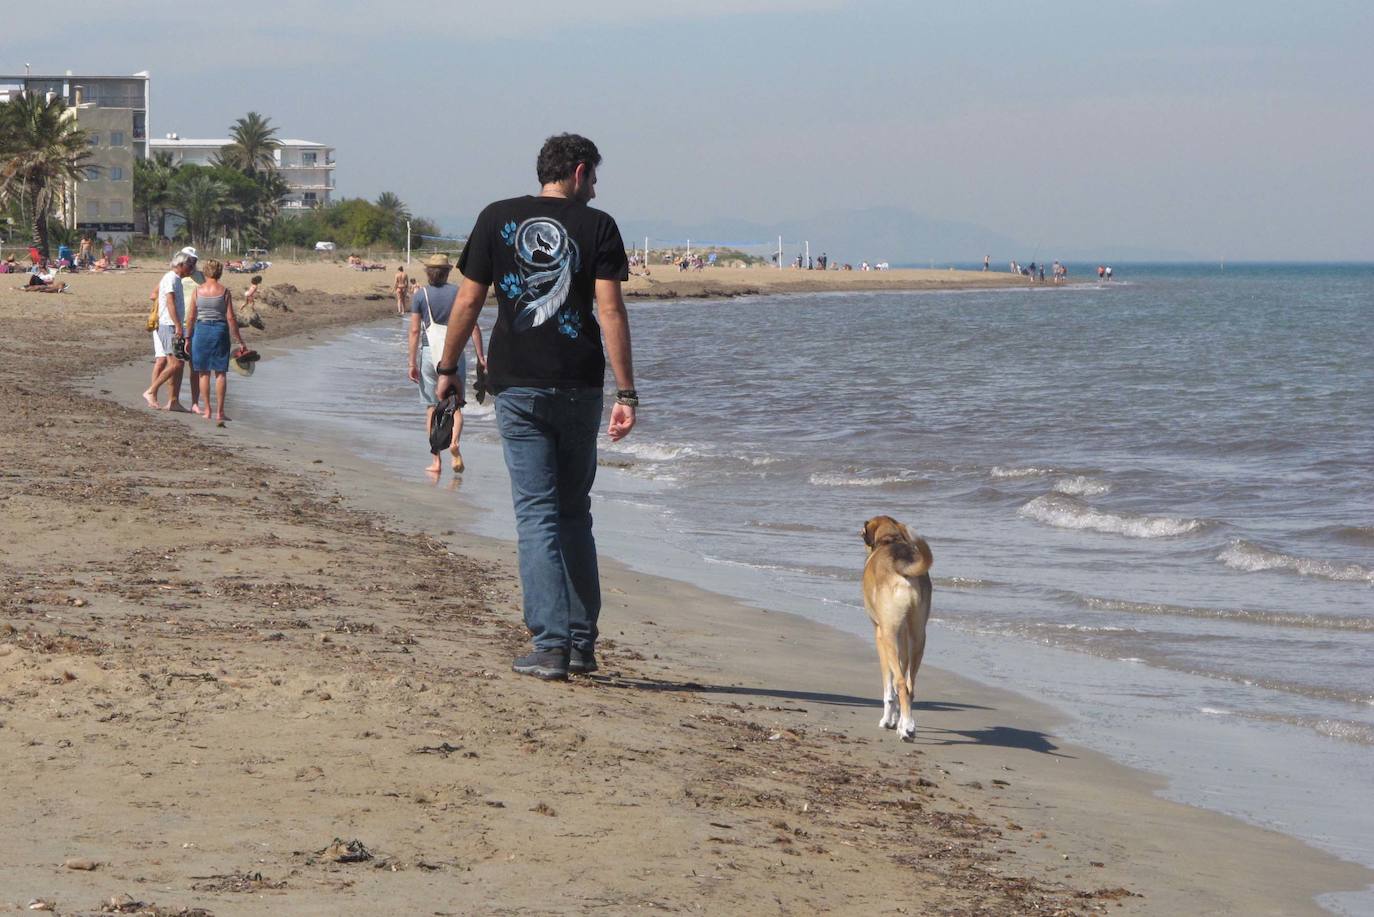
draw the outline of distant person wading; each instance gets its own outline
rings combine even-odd
[[[432,432],[441,400],[435,391],[438,378],[435,367],[440,355],[444,352],[450,317],[459,288],[447,281],[453,265],[446,254],[435,254],[423,263],[429,285],[418,288],[410,298],[411,317],[408,338],[408,378],[419,385],[421,399],[426,406],[426,432]],[[457,403],[452,413],[453,431],[448,447],[452,458],[452,470],[458,474],[465,470],[459,443],[463,423],[461,409],[464,404],[465,358],[464,346],[459,344],[454,355],[456,362],[453,393]],[[485,370],[486,365],[480,329],[474,323],[469,332],[478,364]],[[433,461],[426,471],[437,476],[442,472],[441,455],[435,451]]]

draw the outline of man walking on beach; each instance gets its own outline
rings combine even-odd
[[[196,261],[183,251],[173,257],[170,268],[160,282],[156,296],[158,303],[157,354],[167,360],[160,373],[153,378],[150,386],[142,395],[150,408],[161,408],[157,398],[157,391],[165,383],[170,383],[170,398],[165,410],[185,412],[185,408],[179,402],[180,376],[185,349],[184,345],[185,331],[183,323],[185,310],[183,279],[189,276]]]
[[[601,598],[589,495],[596,471],[596,438],[602,412],[606,355],[618,386],[606,433],[614,443],[629,433],[635,424],[638,399],[634,387],[630,335],[620,284],[628,278],[628,263],[619,229],[611,216],[587,206],[594,195],[601,156],[592,141],[571,133],[547,139],[536,160],[540,194],[493,202],[479,216],[457,264],[464,278],[452,311],[442,357],[436,359],[438,399],[455,389],[458,357],[475,324],[491,284],[495,282],[498,311],[488,348],[489,381],[510,478],[517,528],[524,620],[532,636],[533,652],[515,659],[514,671],[548,680],[597,670],[594,652]]]

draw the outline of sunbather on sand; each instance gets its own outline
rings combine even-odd
[[[19,288],[22,292],[61,293],[65,291],[68,285],[64,282],[44,282],[40,281]]]

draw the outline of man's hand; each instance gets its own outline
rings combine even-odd
[[[607,430],[608,435],[612,442],[617,442],[630,433],[636,422],[636,408],[616,402],[613,406]]]
[[[438,401],[442,402],[448,395],[453,393],[456,388],[453,375],[440,375],[437,380],[435,394]]]

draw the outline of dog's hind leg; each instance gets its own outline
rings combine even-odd
[[[882,690],[884,709],[878,726],[883,729],[891,729],[897,727],[898,715],[896,705],[897,693],[896,682],[892,674],[893,670],[889,658],[889,646],[885,643],[881,631],[875,629],[875,641],[879,658],[880,669],[882,674]]]
[[[925,633],[921,632],[913,637],[909,663],[906,670],[908,674],[908,687],[910,694],[914,698],[915,683],[919,669],[923,659],[926,641]]]
[[[911,701],[914,688],[915,665],[919,665],[919,655],[915,653],[905,624],[893,635],[895,647],[893,662],[892,678],[897,687],[900,715],[897,727],[898,737],[904,740],[914,739],[916,728],[911,709]]]

